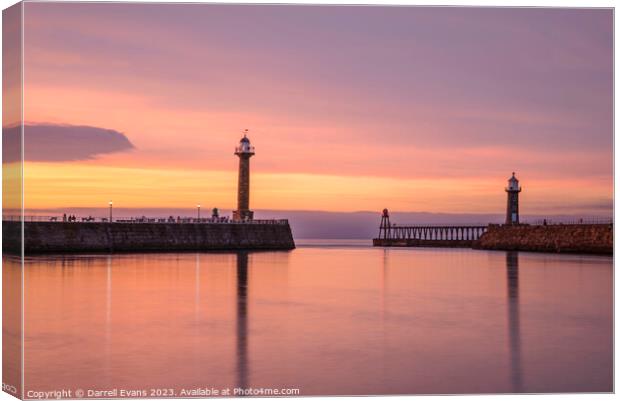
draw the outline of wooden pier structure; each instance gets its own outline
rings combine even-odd
[[[486,231],[489,226],[473,225],[450,226],[436,225],[409,225],[401,226],[390,222],[388,209],[384,209],[379,230],[379,234],[378,238],[373,239],[373,246],[417,247],[472,247],[473,243],[479,239]]]

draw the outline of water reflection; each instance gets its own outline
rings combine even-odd
[[[5,254],[2,258],[2,329],[3,333],[2,338],[2,346],[3,350],[2,359],[2,379],[5,391],[15,396],[22,396],[22,382],[21,378],[22,364],[22,318],[23,316],[21,304],[23,279],[20,259],[18,257],[8,256]]]
[[[522,392],[521,347],[519,312],[519,256],[518,252],[511,251],[506,253],[507,286],[508,294],[508,324],[510,353],[511,373],[512,392]]]
[[[200,286],[201,282],[200,277],[200,253],[197,253],[195,263],[196,263],[195,268],[195,319],[197,323],[200,318]]]
[[[382,321],[385,325],[386,302],[387,284],[387,279],[389,259],[389,251],[386,247],[383,250],[383,258],[381,280],[381,309]]]
[[[52,390],[60,386],[101,389],[169,386],[178,389],[211,386],[218,388],[300,388],[302,395],[330,395],[611,391],[613,381],[612,258],[597,257],[425,249],[413,250],[315,246],[284,253],[270,252],[151,254],[101,256],[56,256],[27,258],[25,269],[25,381],[28,390]],[[11,270],[4,268],[5,285],[12,281],[7,275],[21,273],[20,265]]]
[[[111,372],[111,356],[112,326],[112,255],[108,255],[106,259],[106,293],[105,329],[105,369],[106,373]],[[106,381],[109,383],[110,375],[107,373]]]
[[[236,320],[237,356],[237,387],[244,389],[247,388],[248,378],[247,356],[248,342],[247,334],[248,284],[248,252],[242,251],[237,253],[237,303]]]

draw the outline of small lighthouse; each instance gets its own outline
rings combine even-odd
[[[506,219],[505,224],[509,225],[514,224],[519,224],[519,202],[518,198],[521,191],[518,180],[515,176],[514,171],[511,178],[508,181],[508,186],[504,189],[507,193],[507,208]]]
[[[247,137],[248,129],[244,130],[244,135],[235,149],[235,153],[239,158],[238,193],[238,199],[237,210],[233,211],[233,220],[238,221],[253,220],[253,211],[249,210],[250,180],[250,158],[255,154],[253,145],[251,146],[250,141]]]

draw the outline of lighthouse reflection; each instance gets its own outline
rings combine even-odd
[[[248,379],[247,354],[248,345],[247,328],[247,306],[248,276],[248,251],[242,251],[237,253],[237,290],[236,329],[237,363],[237,387],[243,389],[247,388]]]
[[[508,323],[509,345],[511,369],[511,374],[512,390],[519,393],[522,389],[521,347],[519,305],[519,257],[518,252],[511,251],[506,253],[507,286],[508,298]]]

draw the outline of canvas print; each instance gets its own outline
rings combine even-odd
[[[613,8],[446,7],[26,1],[3,10],[3,214],[2,218],[3,336],[2,378],[4,392],[21,399],[79,399],[538,393],[613,393]]]

